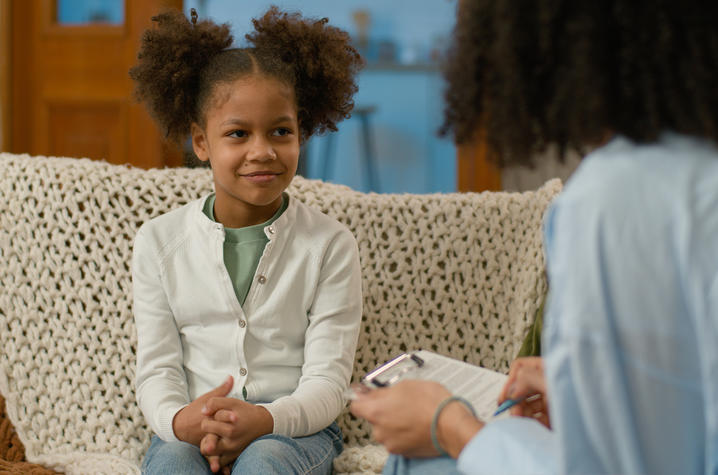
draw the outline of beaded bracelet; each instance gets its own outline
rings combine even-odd
[[[452,395],[441,402],[437,407],[432,419],[430,433],[432,442],[435,449],[443,456],[450,456],[439,444],[437,433],[437,426],[439,417],[444,408],[450,403],[455,401],[460,403],[466,407],[469,410],[473,417],[477,417],[473,406],[465,399],[458,396]]]

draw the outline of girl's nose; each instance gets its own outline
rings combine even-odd
[[[270,143],[266,140],[262,138],[256,138],[250,143],[250,148],[247,154],[247,158],[250,160],[263,160],[261,161],[273,160],[277,158],[276,152]]]

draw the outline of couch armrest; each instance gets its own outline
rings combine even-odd
[[[43,466],[22,461],[12,462],[0,459],[0,473],[10,475],[51,475],[59,473],[43,467]]]
[[[13,475],[17,474],[41,475],[52,474],[58,473],[38,465],[29,463],[25,461],[25,454],[24,447],[6,413],[5,398],[0,394],[0,473]]]

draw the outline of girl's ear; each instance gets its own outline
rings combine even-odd
[[[201,127],[196,123],[192,123],[191,128],[191,133],[192,143],[193,149],[197,157],[202,161],[209,161],[209,156],[207,138],[205,133]]]

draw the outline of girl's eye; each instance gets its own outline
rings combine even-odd
[[[290,129],[281,127],[274,131],[273,135],[278,136],[284,136],[289,135],[293,132]]]
[[[247,135],[246,131],[240,130],[235,130],[229,134],[230,137],[241,138],[243,138],[247,136]]]

